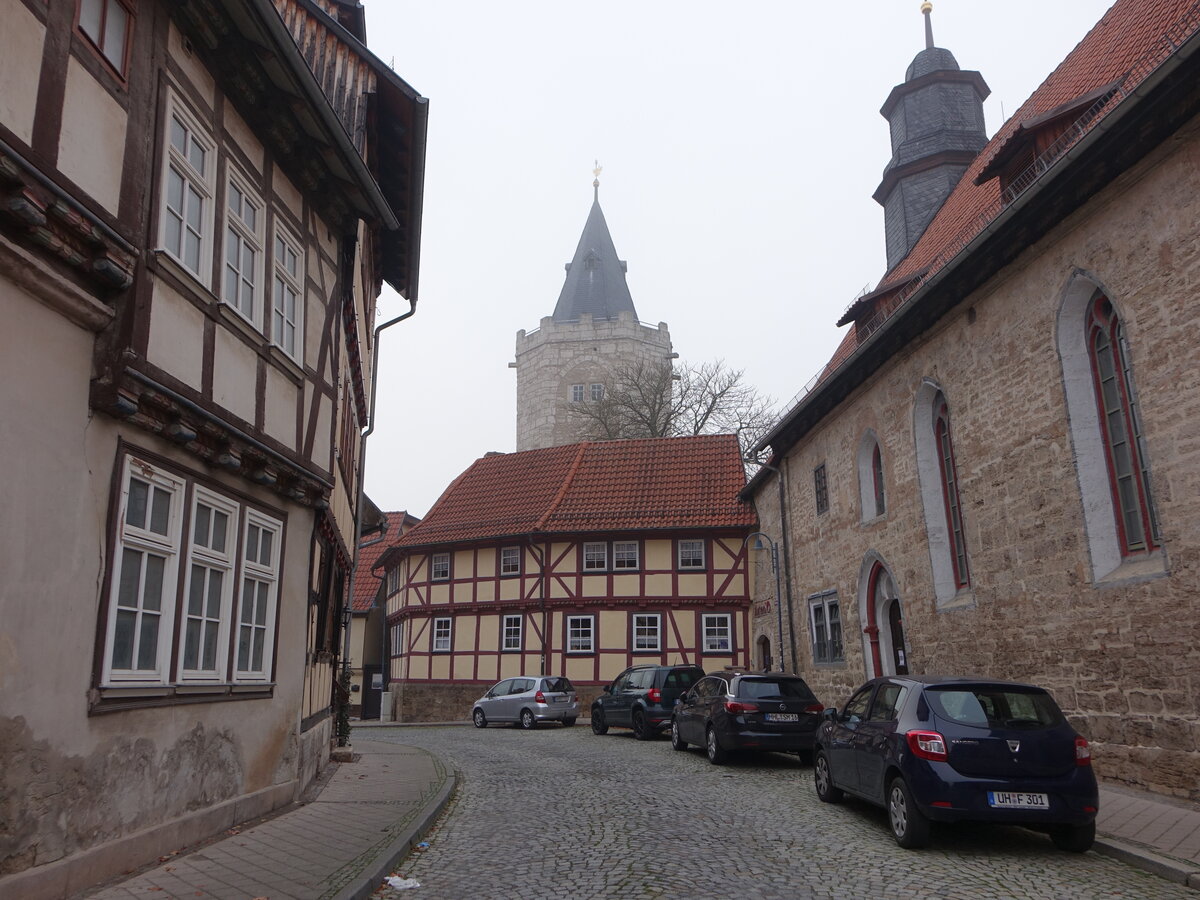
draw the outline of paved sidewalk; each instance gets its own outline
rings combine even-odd
[[[432,824],[451,797],[456,779],[441,760],[417,748],[370,739],[374,728],[413,728],[417,725],[374,724],[356,727],[353,737],[356,762],[340,765],[314,800],[250,828],[246,828],[118,884],[84,895],[95,900],[198,897],[221,900],[319,900],[361,900],[375,891]],[[1114,786],[1103,786],[1095,850],[1180,884],[1200,889],[1200,806]]]
[[[450,799],[456,779],[441,760],[420,749],[370,740],[361,732],[354,735],[355,762],[339,765],[314,800],[244,830],[234,829],[229,835],[118,884],[84,895],[95,900],[128,900],[132,898],[201,898],[225,900],[317,900],[321,898],[356,900],[369,896],[424,834]]]
[[[1100,811],[1097,821],[1097,851],[1181,884],[1200,889],[1200,809],[1197,805],[1115,786],[1102,786],[1100,793]]]

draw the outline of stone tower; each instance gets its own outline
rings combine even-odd
[[[640,323],[625,279],[626,263],[619,259],[598,200],[598,180],[593,182],[594,200],[572,261],[566,264],[566,279],[552,316],[543,317],[537,330],[517,332],[515,362],[509,364],[517,372],[517,451],[561,445],[579,440],[579,424],[568,416],[569,404],[593,397],[593,391],[603,391],[614,369],[639,363],[656,364],[673,359],[672,346],[666,322],[656,327]]]
[[[873,198],[884,207],[887,265],[889,270],[907,255],[976,155],[987,144],[982,103],[991,92],[978,71],[961,71],[951,51],[934,46],[931,21],[932,3],[924,2],[921,8],[925,18],[926,45],[909,66],[903,83],[893,89],[880,111],[890,124],[892,155]]]

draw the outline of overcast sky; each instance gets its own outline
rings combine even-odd
[[[925,40],[919,0],[719,2],[666,0],[503,2],[495,0],[365,0],[369,46],[430,102],[418,312],[383,334],[375,432],[368,442],[366,491],[379,506],[423,516],[453,479],[485,452],[515,449],[515,334],[551,315],[591,203],[594,159],[602,166],[600,200],[641,321],[668,324],[675,349],[686,362],[723,359],[762,392],[785,405],[822,366],[844,334],[834,324],[849,303],[884,274],[883,211],[871,198],[890,155],[888,127],[878,110]],[[961,68],[979,70],[992,90],[984,111],[990,137],[1105,12],[1110,0],[1054,0],[1019,6],[997,0],[937,0],[932,18],[936,45],[952,50]],[[385,286],[380,317],[401,313],[408,305]]]

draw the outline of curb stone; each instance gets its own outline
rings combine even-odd
[[[1109,836],[1097,835],[1092,849],[1099,853],[1172,882],[1200,890],[1200,869],[1195,864],[1156,853],[1145,847]]]
[[[456,769],[453,774],[445,779],[434,797],[374,861],[367,864],[363,871],[335,896],[334,900],[365,900],[377,890],[384,880],[400,863],[427,832],[443,811],[457,790],[462,777]]]

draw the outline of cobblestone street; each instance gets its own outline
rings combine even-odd
[[[677,754],[665,739],[642,744],[620,730],[598,738],[585,725],[569,729],[545,726],[532,733],[497,726],[482,731],[461,727],[373,729],[369,737],[427,748],[462,772],[460,791],[428,839],[429,847],[404,860],[398,873],[421,882],[419,890],[383,891],[379,896],[397,900],[485,898],[737,898],[741,900],[818,897],[857,898],[1195,898],[1195,892],[1094,853],[1075,855],[1057,851],[1045,836],[1013,828],[936,828],[931,849],[903,851],[893,843],[882,811],[852,800],[838,807],[819,804],[812,789],[811,768],[783,755],[745,756],[723,767],[713,767],[697,749]]]

